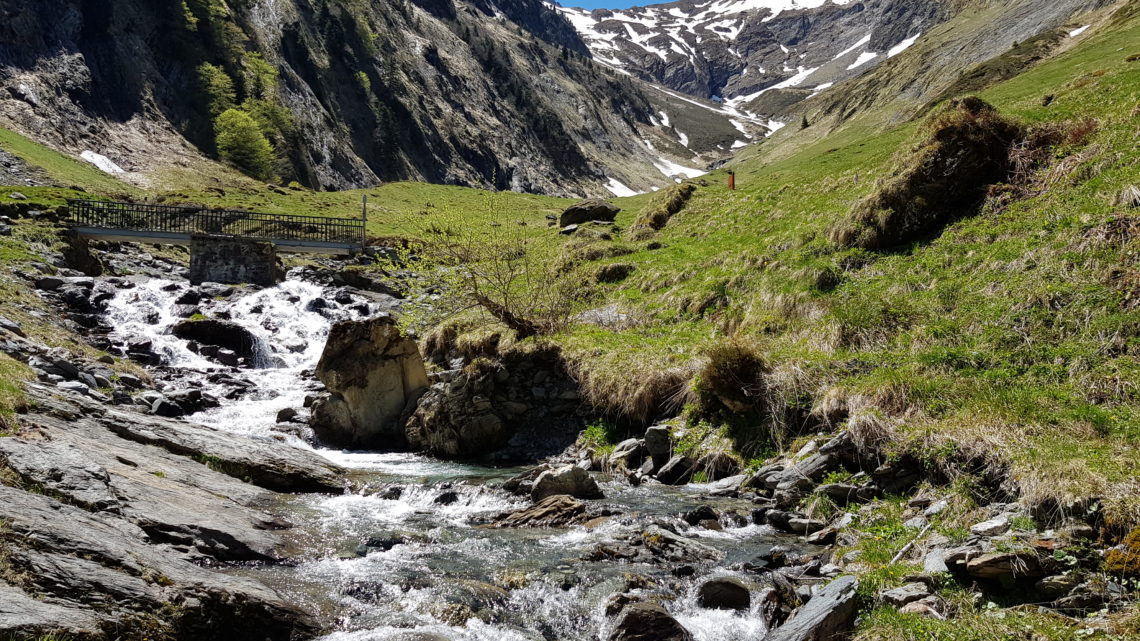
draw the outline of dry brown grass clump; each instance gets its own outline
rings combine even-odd
[[[670,187],[644,209],[631,229],[637,236],[639,232],[643,233],[649,230],[661,230],[667,223],[669,218],[681,211],[696,189],[696,185],[689,183],[683,183]]]
[[[599,283],[616,283],[626,279],[631,274],[635,271],[635,267],[627,263],[615,263],[599,267],[595,273],[595,280]]]
[[[875,192],[856,205],[847,220],[831,230],[830,239],[843,247],[859,247],[870,250],[881,250],[907,243],[932,233],[981,203],[989,186],[1007,179],[1010,171],[1009,149],[1026,134],[1021,125],[1002,115],[993,107],[975,96],[952,100],[947,108],[931,117],[925,127],[927,138],[901,161],[899,171]]]
[[[765,405],[765,378],[770,370],[765,360],[755,346],[736,339],[715,344],[705,352],[706,360],[694,381],[693,386],[703,413],[714,414],[726,411],[731,414],[762,413]]]
[[[583,397],[594,409],[615,418],[637,424],[646,424],[658,417],[675,415],[689,400],[689,384],[694,372],[691,367],[672,367],[642,370],[633,369],[623,361],[624,367],[618,367],[618,363],[603,365],[595,361],[588,370],[580,362],[572,365],[573,376],[578,380]]]

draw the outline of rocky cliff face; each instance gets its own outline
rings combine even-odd
[[[860,3],[849,0],[681,0],[670,3],[617,11],[604,10],[560,9],[581,33],[596,58],[640,77],[698,97],[726,99],[732,107],[756,98],[764,91],[799,88],[804,96],[860,74],[906,48],[914,38],[946,18],[945,0],[868,0]]]
[[[200,153],[215,155],[215,117],[227,107],[247,111],[277,150],[276,175],[320,189],[342,189],[404,179],[561,194],[595,193],[614,181],[641,191],[669,183],[671,173],[660,169],[662,155],[683,161],[695,154],[683,145],[672,156],[643,142],[658,135],[644,86],[587,58],[585,45],[569,23],[540,0],[247,0],[45,0],[2,0],[0,14],[0,123],[75,155],[91,151],[103,157],[105,169],[142,181],[161,183],[165,173],[194,164]],[[722,113],[719,138],[705,146],[726,149],[734,129]]]

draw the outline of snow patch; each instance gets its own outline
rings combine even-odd
[[[639,192],[635,191],[614,178],[610,178],[605,187],[616,197],[636,196],[644,192]]]
[[[673,178],[679,182],[681,181],[675,177],[680,176],[687,178],[695,178],[706,174],[707,172],[700,170],[683,166],[664,158],[659,158],[652,163],[664,176]]]
[[[890,58],[900,54],[914,44],[921,35],[921,32],[903,41],[891,48],[888,52],[887,57]]]
[[[1082,34],[1089,29],[1091,25],[1087,25],[1074,30],[1069,32],[1069,36],[1073,38],[1077,37]]]
[[[79,155],[82,159],[92,164],[102,171],[109,174],[121,174],[126,172],[107,157],[89,150],[85,150]]]
[[[862,66],[877,58],[879,54],[872,52],[863,52],[849,67],[848,65],[847,70],[852,70]]]

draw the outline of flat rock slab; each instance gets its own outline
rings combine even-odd
[[[170,452],[210,464],[213,468],[267,489],[284,492],[322,492],[339,493],[343,490],[342,469],[314,453],[267,438],[253,438],[183,421],[174,421],[107,406],[81,397],[55,398],[47,388],[37,385],[28,385],[29,394],[44,413],[38,418],[32,415],[31,420],[64,430],[70,427],[108,430],[124,439],[157,446]]]
[[[856,596],[857,580],[852,575],[836,579],[828,584],[805,605],[794,613],[791,619],[765,636],[763,641],[824,641],[837,638],[852,625],[857,607]]]
[[[155,545],[143,529],[112,515],[91,513],[44,496],[0,485],[0,520],[6,523],[4,543],[9,549],[9,560],[30,585],[23,586],[46,597],[63,608],[49,629],[57,631],[89,625],[100,618],[109,620],[162,609],[171,603],[183,603],[181,626],[201,627],[205,638],[256,639],[286,639],[309,636],[316,630],[311,618],[265,586],[250,579],[218,573],[189,562],[173,548]],[[0,614],[0,629],[37,630],[34,618],[24,621],[16,613]],[[98,603],[101,607],[98,614],[81,609],[86,605]],[[7,606],[0,606],[0,613],[7,613]],[[37,618],[39,610],[29,611]]]
[[[25,636],[32,638],[54,632],[77,636],[95,635],[99,630],[103,618],[92,611],[68,607],[35,599],[17,588],[0,583],[0,638],[21,638]]]

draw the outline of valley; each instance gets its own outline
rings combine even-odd
[[[691,2],[593,11],[528,2],[116,2],[108,13],[60,0],[58,25],[39,3],[9,2],[0,69],[0,419],[0,639],[325,639],[329,641],[551,640],[1124,640],[1140,636],[1138,460],[1136,219],[1140,204],[1140,11],[1133,2],[1066,0],[1062,2]],[[279,252],[277,284],[191,282],[188,247],[76,239],[69,231],[72,198],[351,219],[368,207],[364,247],[341,257]],[[233,83],[230,110],[249,114],[274,157],[272,177],[219,157],[208,105],[181,99],[206,62]],[[135,60],[100,44],[94,21],[142,49]],[[293,134],[264,126],[268,113],[292,114]],[[146,82],[123,92],[128,61]],[[222,55],[206,46],[222,33],[235,48]],[[400,135],[375,129],[389,108]]]

